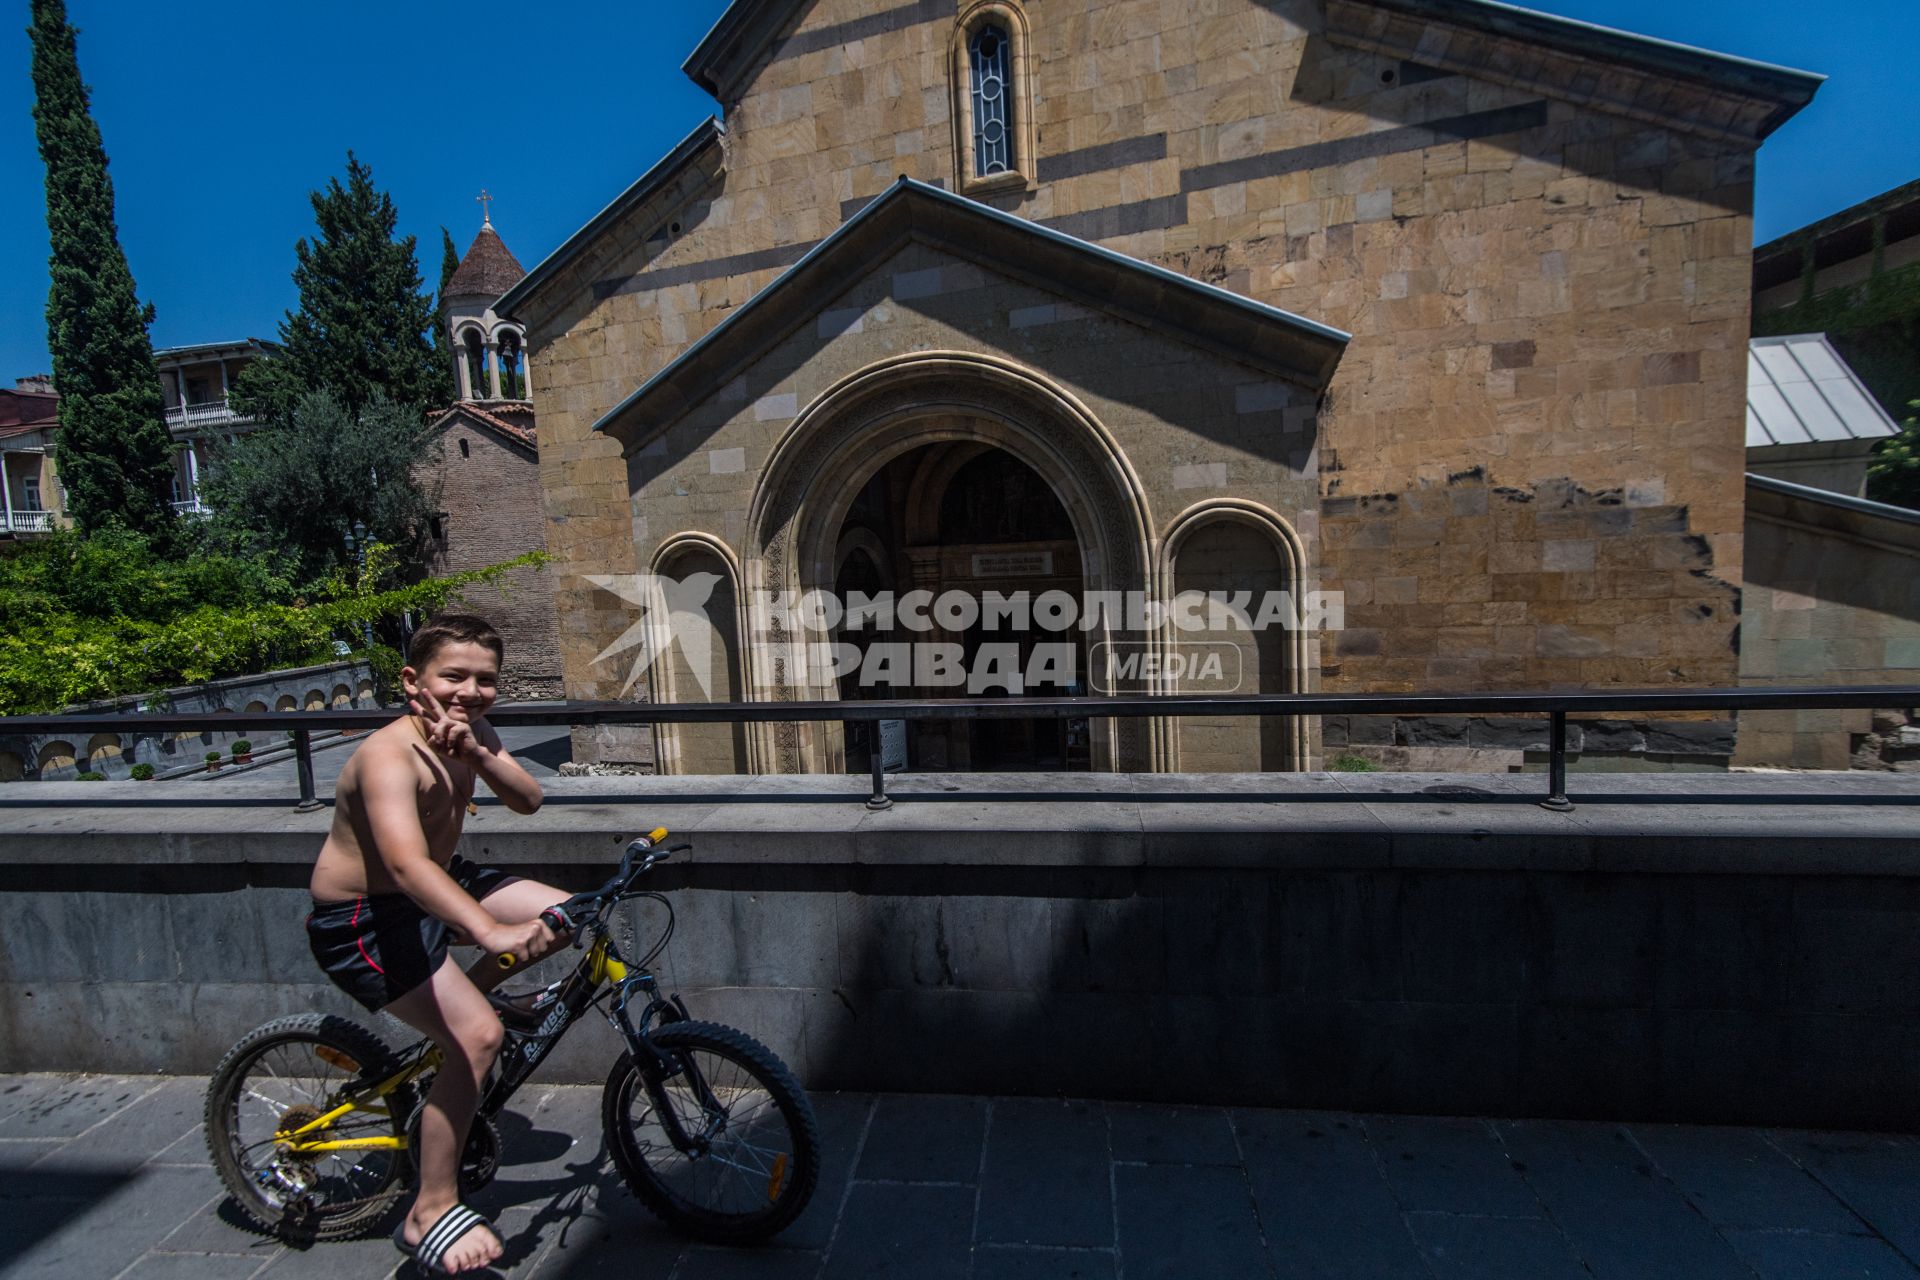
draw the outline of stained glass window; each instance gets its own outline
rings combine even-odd
[[[974,170],[978,178],[1010,171],[1013,164],[1010,114],[1011,96],[1008,90],[1010,57],[1009,44],[1003,29],[994,25],[983,25],[970,41],[971,85],[974,125]]]

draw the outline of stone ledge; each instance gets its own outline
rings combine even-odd
[[[546,780],[547,802],[538,814],[522,818],[484,800],[460,847],[474,857],[525,865],[591,866],[611,861],[626,838],[660,824],[695,843],[689,859],[699,865],[847,864],[883,866],[1440,869],[1735,874],[1827,874],[1920,876],[1920,840],[1912,826],[1920,778],[1882,773],[1573,775],[1574,810],[1560,814],[1540,808],[1541,775],[1317,774],[1278,775],[916,775],[889,779],[892,810],[867,811],[865,779],[847,776],[561,778]],[[283,785],[260,778],[196,783],[191,794],[149,783],[37,783],[0,790],[0,865],[309,864],[332,819],[329,811],[294,814]]]

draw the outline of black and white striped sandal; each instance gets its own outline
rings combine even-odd
[[[393,1239],[397,1248],[413,1260],[424,1275],[452,1274],[441,1269],[440,1264],[448,1250],[475,1227],[483,1227],[500,1239],[499,1233],[487,1218],[463,1203],[457,1203],[430,1227],[417,1245],[409,1246],[404,1238],[405,1220],[396,1228]]]

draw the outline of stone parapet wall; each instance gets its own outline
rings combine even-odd
[[[1540,780],[1452,775],[984,776],[895,779],[896,808],[868,813],[861,780],[817,777],[555,780],[531,819],[483,805],[461,851],[577,889],[600,881],[626,837],[661,823],[695,848],[657,873],[679,919],[659,972],[699,1016],[740,1025],[775,1048],[812,1088],[1041,1094],[1377,1110],[1920,1130],[1920,997],[1907,977],[1920,957],[1920,846],[1909,821],[1920,780],[1856,775],[1616,777],[1603,785],[1575,774],[1573,813],[1539,809]],[[358,1009],[318,979],[304,939],[305,881],[329,815],[290,815],[267,783],[217,783],[218,808],[149,807],[125,784],[40,787],[0,833],[0,1069],[205,1072],[246,1028],[286,1011]],[[553,1080],[599,1081],[616,1049],[603,1026],[579,1030],[544,1069]]]
[[[237,677],[64,708],[71,714],[243,712],[336,709],[372,709],[378,706],[372,670],[362,661],[350,661]],[[261,752],[284,744],[264,730],[233,732],[208,730],[156,737],[107,731],[92,732],[77,740],[51,733],[34,736],[0,735],[0,781],[31,779],[50,781],[68,780],[84,770],[102,773],[109,779],[124,779],[135,763],[150,763],[159,774],[201,767],[210,749],[227,755],[234,741],[246,738]]]

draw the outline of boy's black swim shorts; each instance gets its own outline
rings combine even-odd
[[[451,935],[451,927],[423,910],[406,894],[383,894],[330,903],[316,902],[306,922],[312,954],[332,981],[370,1011],[376,1011],[429,980],[445,959]],[[446,868],[454,880],[477,901],[520,878],[495,869],[482,867],[456,854]]]

